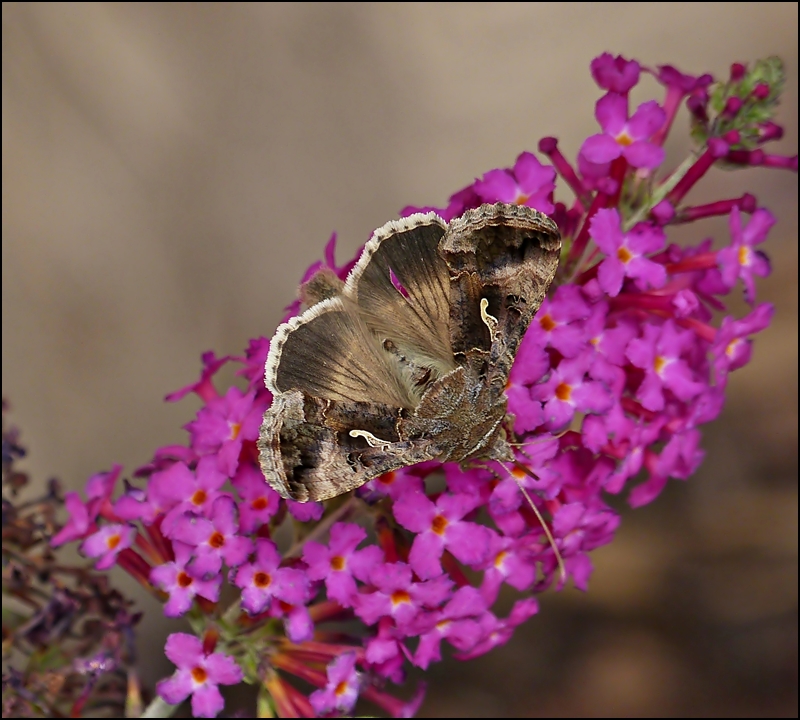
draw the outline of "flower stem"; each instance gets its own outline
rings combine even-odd
[[[160,696],[157,695],[140,716],[142,718],[166,718],[171,717],[180,705],[172,705],[163,700]]]
[[[694,165],[697,159],[695,155],[693,154],[686,158],[664,182],[655,189],[649,203],[647,203],[641,207],[623,223],[623,231],[627,232],[638,223],[645,219],[652,209],[666,197],[678,184]]]

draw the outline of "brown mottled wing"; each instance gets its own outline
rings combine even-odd
[[[438,251],[439,243],[445,232],[446,225],[442,219],[433,213],[415,215],[388,223],[373,234],[347,281],[344,292],[356,301],[361,317],[381,342],[388,340],[415,364],[432,367],[439,376],[455,368],[450,345],[450,281],[448,267]]]
[[[375,477],[404,466],[433,459],[438,453],[438,447],[430,440],[400,441],[395,426],[401,409],[373,403],[359,403],[327,401],[296,391],[275,395],[272,406],[265,414],[258,443],[262,472],[269,483],[281,496],[299,501],[323,501],[357,488]],[[363,430],[385,441],[377,447],[371,446],[362,436],[352,437],[348,432],[352,429]]]
[[[413,408],[415,403],[408,393],[396,369],[373,335],[361,320],[353,303],[338,296],[316,304],[301,315],[280,326],[272,340],[266,366],[265,383],[274,395],[296,389],[311,396],[340,401],[375,402],[392,406]]]
[[[541,305],[557,268],[561,246],[560,235],[556,224],[542,213],[525,206],[494,204],[467,211],[463,216],[451,222],[440,245],[440,252],[449,266],[451,279],[450,315],[451,347],[458,357],[474,350],[489,351],[489,361],[492,384],[503,389],[520,342],[534,315]],[[498,320],[493,339],[486,321],[481,318],[480,302],[483,298],[488,301],[487,314]]]

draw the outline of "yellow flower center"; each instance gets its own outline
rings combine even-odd
[[[552,331],[557,325],[557,324],[548,313],[542,317],[539,321],[542,328],[547,332]]]
[[[265,510],[268,506],[268,499],[264,496],[257,498],[251,502],[251,508],[257,511]]]
[[[433,520],[431,528],[435,534],[441,535],[443,534],[448,524],[447,519],[440,515],[437,515]]]
[[[391,596],[391,601],[394,606],[396,606],[402,603],[409,603],[411,600],[409,593],[403,590],[398,590],[393,592]]]
[[[738,257],[740,265],[745,266],[750,265],[751,255],[751,249],[747,246],[743,246],[739,248]]]
[[[618,249],[617,254],[618,259],[624,264],[627,264],[633,257],[632,253],[628,249],[623,246]]]
[[[263,589],[267,588],[271,583],[272,579],[270,574],[262,571],[259,571],[254,574],[253,578],[253,582],[256,587]]]
[[[618,144],[626,147],[632,144],[635,141],[628,134],[626,130],[623,130],[615,139]]]

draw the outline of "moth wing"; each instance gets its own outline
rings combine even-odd
[[[301,501],[323,501],[355,489],[372,479],[392,470],[434,458],[439,451],[432,440],[401,441],[397,435],[394,423],[400,412],[399,408],[346,402],[326,401],[295,390],[276,395],[272,406],[265,414],[258,442],[261,469],[268,483],[283,497]],[[363,431],[351,436],[350,429]]]
[[[433,367],[440,376],[455,368],[450,342],[450,278],[447,264],[438,251],[439,243],[445,233],[446,223],[435,213],[414,215],[388,223],[374,232],[346,283],[344,293],[355,300],[364,323],[383,341],[388,339],[415,364]]]
[[[335,297],[316,304],[300,315],[279,326],[271,343],[265,370],[265,383],[274,395],[294,390],[327,400],[382,403],[394,407],[414,408],[415,402],[391,358],[382,348],[361,318],[353,302],[341,297]]]
[[[450,223],[440,245],[440,251],[451,271],[451,344],[454,352],[466,354],[475,349],[489,351],[495,376],[507,376],[516,351],[533,317],[538,310],[555,275],[560,255],[561,241],[557,225],[543,213],[525,206],[497,203],[470,210]],[[488,301],[482,310],[481,300]]]

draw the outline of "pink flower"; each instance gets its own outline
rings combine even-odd
[[[546,381],[537,385],[532,388],[532,396],[544,404],[544,412],[547,428],[552,431],[561,429],[570,422],[576,412],[604,413],[613,405],[613,398],[604,384],[586,378],[592,359],[592,353],[587,351],[577,358],[562,360]]]
[[[654,169],[663,163],[665,155],[663,149],[649,140],[664,124],[667,118],[664,110],[654,101],[648,101],[640,105],[632,117],[628,119],[628,97],[615,92],[610,92],[599,100],[596,106],[596,117],[604,132],[585,139],[579,155],[593,165],[604,166],[619,157],[624,157],[630,165],[636,168]]]
[[[98,473],[90,477],[85,486],[87,502],[82,501],[79,494],[75,492],[66,492],[65,497],[65,504],[70,517],[67,524],[57,533],[53,537],[50,544],[54,547],[85,537],[91,531],[91,527],[100,513],[104,512],[113,515],[111,510],[110,499],[122,469],[121,465],[115,464],[110,471]]]
[[[158,588],[169,594],[169,599],[164,608],[164,614],[168,617],[179,617],[188,611],[197,595],[213,602],[218,601],[222,578],[218,574],[207,580],[195,577],[187,566],[192,558],[191,547],[179,542],[173,543],[176,560],[152,568],[149,579]]]
[[[468,565],[476,565],[484,561],[489,549],[490,531],[483,526],[461,520],[464,516],[476,508],[475,500],[473,496],[444,494],[434,503],[423,492],[409,492],[400,497],[395,503],[393,511],[396,518],[402,525],[416,534],[409,557],[409,563],[416,574],[422,579],[430,579],[441,574],[440,558],[445,549],[449,550],[457,559]]]
[[[238,506],[239,512],[239,524],[242,531],[246,533],[251,533],[257,530],[261,525],[266,524],[275,516],[280,507],[281,497],[266,482],[260,468],[252,464],[242,462],[237,470],[236,476],[232,479],[232,483],[242,499]]]
[[[408,564],[399,562],[377,565],[370,573],[370,582],[376,589],[372,592],[358,594],[354,612],[368,625],[375,624],[382,617],[392,617],[400,628],[406,628],[413,619],[425,608],[436,607],[449,597],[453,581],[442,575],[425,582],[412,582],[412,571]]]
[[[598,279],[601,289],[612,297],[617,296],[622,288],[624,277],[636,278],[647,287],[661,288],[666,282],[666,271],[664,266],[649,259],[644,255],[661,249],[664,244],[664,234],[662,228],[640,224],[627,233],[622,232],[619,211],[612,209],[598,211],[591,222],[591,234],[597,246],[607,255],[598,268]]]
[[[555,169],[550,166],[543,166],[531,152],[523,152],[516,160],[513,170],[499,169],[492,170],[485,174],[482,179],[475,182],[474,189],[481,200],[488,203],[501,202],[530,206],[548,215],[555,210],[551,198],[554,189]]]
[[[589,506],[579,502],[565,503],[554,513],[552,531],[566,564],[568,573],[572,576],[577,588],[586,591],[592,567],[587,552],[610,542],[620,522],[619,516],[597,499]]]
[[[633,60],[627,60],[620,55],[615,57],[608,53],[604,53],[592,60],[591,65],[591,73],[596,83],[603,89],[622,94],[626,93],[639,82],[640,68],[638,61]]]
[[[586,348],[586,336],[582,321],[590,315],[590,310],[578,287],[565,285],[558,288],[551,297],[545,299],[526,333],[523,343],[528,343],[543,348],[550,346],[565,357],[574,358]],[[542,367],[542,360],[531,353],[532,358],[524,364],[536,369],[534,373],[529,369],[525,374],[532,383],[544,376],[546,368]],[[518,374],[526,372],[521,368],[513,371]]]
[[[255,615],[267,609],[273,597],[291,604],[302,603],[305,599],[308,581],[304,571],[291,568],[280,568],[281,557],[274,542],[264,539],[258,539],[256,549],[256,561],[242,565],[235,573],[233,581],[235,585],[242,589],[242,606],[250,613]]]
[[[148,488],[148,499],[151,503],[151,517],[160,514],[160,510],[168,510],[162,525],[163,532],[170,537],[175,522],[187,512],[199,515],[209,514],[214,501],[221,496],[220,489],[227,479],[225,475],[220,472],[215,457],[208,456],[200,459],[193,473],[183,462],[176,463],[166,470],[153,476]]]
[[[355,653],[345,653],[334,660],[327,666],[327,683],[324,689],[315,691],[310,695],[309,699],[316,712],[320,714],[327,713],[335,710],[345,715],[349,715],[353,709],[358,698],[361,679],[355,667],[356,659]]]
[[[758,306],[748,315],[740,320],[729,317],[723,318],[722,323],[711,349],[713,360],[713,365],[717,375],[717,382],[724,384],[730,371],[737,369],[747,364],[751,358],[753,341],[748,337],[767,328],[774,313],[774,306],[769,303],[763,303]]]
[[[357,593],[356,579],[367,583],[370,571],[384,560],[379,547],[371,546],[359,551],[355,549],[367,536],[366,531],[359,526],[347,523],[337,523],[331,526],[329,548],[315,542],[307,542],[304,547],[303,557],[308,567],[308,577],[313,580],[325,580],[329,597],[346,607],[352,607]]]
[[[476,618],[482,615],[487,609],[486,604],[478,590],[471,586],[465,586],[456,591],[443,610],[430,613],[424,618],[415,632],[419,637],[420,641],[414,656],[414,664],[425,670],[432,662],[441,661],[440,643],[446,638],[458,651],[468,651],[480,640],[483,634],[481,626]]]
[[[771,271],[769,259],[761,252],[753,247],[765,241],[769,231],[776,221],[774,216],[764,208],[756,210],[747,226],[743,227],[739,207],[733,207],[730,214],[731,246],[720,250],[717,255],[723,282],[729,287],[733,287],[737,279],[741,279],[745,287],[745,299],[752,305],[755,301],[755,285],[754,276],[767,277]]]
[[[208,402],[218,397],[218,394],[212,382],[214,375],[228,362],[233,359],[231,356],[225,356],[221,358],[217,358],[214,351],[208,351],[202,355],[201,362],[202,360],[203,369],[199,380],[167,395],[164,399],[168,402],[177,402],[192,392],[196,393],[203,401]]]
[[[478,641],[469,651],[456,654],[457,659],[467,660],[481,655],[498,646],[505,644],[511,637],[516,627],[537,613],[539,608],[536,598],[529,597],[515,602],[508,617],[501,620],[488,610],[478,620],[480,627],[480,635]]]
[[[221,495],[214,501],[208,518],[186,513],[175,521],[170,537],[192,547],[196,557],[189,566],[195,577],[210,578],[220,573],[223,560],[230,567],[241,565],[248,557],[253,548],[252,539],[238,535],[239,528],[235,503],[229,496]]]
[[[678,330],[672,321],[667,320],[662,327],[647,324],[643,329],[644,333],[643,337],[632,340],[628,347],[627,354],[632,363],[645,371],[644,378],[637,392],[637,396],[645,408],[652,411],[660,411],[664,409],[665,403],[664,390],[669,390],[682,401],[689,401],[702,391],[703,384],[695,380],[689,365],[681,356],[690,349],[695,340],[693,333]]]
[[[233,385],[223,397],[211,399],[198,413],[197,418],[186,426],[192,438],[192,445],[200,455],[215,455],[220,472],[229,477],[235,474],[238,464],[243,441],[255,441],[258,437],[262,417],[266,408],[266,399],[262,398],[257,399],[254,391],[243,393]]]
[[[96,532],[85,539],[79,549],[86,557],[99,558],[94,568],[100,570],[106,570],[116,562],[117,555],[123,550],[131,546],[136,536],[136,527],[125,524],[106,525]]]
[[[168,704],[176,705],[192,695],[192,713],[194,717],[216,717],[224,706],[224,700],[217,685],[234,685],[243,681],[243,672],[232,657],[219,652],[206,654],[200,639],[185,633],[173,633],[167,639],[164,652],[171,662],[177,666],[177,670],[170,678],[160,681],[157,685],[157,692]]]

